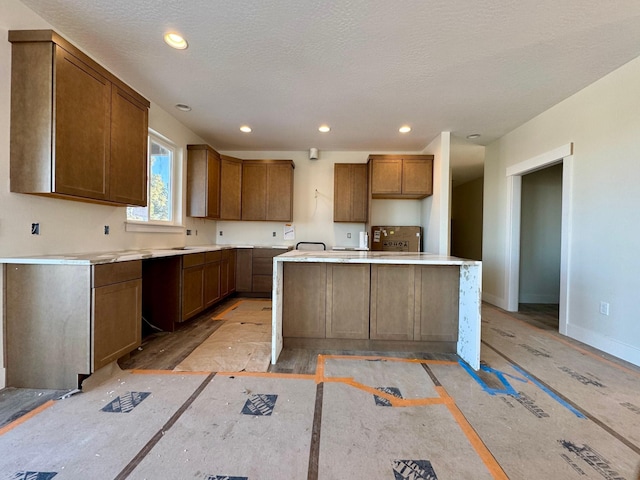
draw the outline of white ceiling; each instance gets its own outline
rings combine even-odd
[[[640,1],[634,0],[607,2],[600,0],[504,0],[500,1],[366,0],[325,1],[311,0],[170,0],[22,0],[25,4],[151,100],[170,112],[218,150],[309,150],[420,151],[443,130],[461,139],[474,132],[483,135],[473,143],[485,145],[634,58],[640,55]],[[184,51],[172,50],[162,42],[163,33],[174,30],[187,38],[190,47]],[[176,103],[187,103],[194,109],[186,114],[173,108]],[[323,135],[316,130],[322,122],[331,125],[331,132]],[[410,124],[414,130],[404,136],[397,131],[402,124]],[[238,130],[241,124],[250,124],[254,132],[245,135]]]

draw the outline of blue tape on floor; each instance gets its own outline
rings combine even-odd
[[[242,414],[260,416],[269,416],[273,413],[278,395],[270,394],[253,394],[246,402],[241,412]]]
[[[401,399],[403,398],[401,392],[398,388],[394,387],[376,387],[376,389],[387,394],[389,394]],[[388,399],[374,395],[375,404],[378,406],[383,406],[388,407],[392,406],[390,401]]]
[[[101,409],[103,412],[116,413],[128,413],[141,403],[143,400],[149,396],[151,392],[126,392],[126,393],[118,397]]]
[[[437,480],[437,476],[429,460],[395,460],[393,463],[394,480]]]

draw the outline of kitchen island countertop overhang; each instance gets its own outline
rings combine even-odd
[[[456,266],[460,267],[458,301],[458,335],[456,350],[457,355],[477,371],[480,365],[481,295],[482,262],[478,261],[427,253],[399,252],[386,252],[298,251],[294,250],[274,258],[273,280],[272,345],[272,364],[276,363],[283,347],[283,328],[284,264],[288,262],[305,263],[393,265],[442,266]]]

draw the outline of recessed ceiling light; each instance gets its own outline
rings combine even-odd
[[[175,105],[175,108],[181,111],[186,112],[191,111],[192,109],[190,106],[185,104],[180,103]]]
[[[329,132],[331,130],[329,126],[327,125],[321,125],[318,129],[320,132],[325,133]]]
[[[240,127],[240,130],[245,133],[250,133],[252,131],[251,127],[247,126],[248,125],[244,125]]]
[[[473,134],[467,135],[467,137],[465,138],[472,140],[472,139],[476,139],[480,137],[482,135],[475,133]]]
[[[411,131],[411,127],[407,125],[405,125],[401,127],[399,129],[400,134],[401,133],[407,133]]]
[[[186,40],[180,35],[176,33],[166,33],[164,36],[164,40],[167,44],[173,48],[182,50],[187,48],[188,44]]]

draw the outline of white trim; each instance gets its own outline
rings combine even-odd
[[[614,356],[631,363],[635,365],[640,365],[640,350],[636,347],[602,335],[574,324],[567,324],[567,336]]]
[[[4,367],[0,367],[0,389],[2,389],[6,387],[6,370]]]
[[[181,225],[163,225],[159,224],[147,223],[136,222],[126,221],[125,224],[125,231],[129,232],[148,233],[170,233],[174,234],[179,233],[181,234],[185,232],[185,227]]]
[[[573,174],[574,158],[572,154],[574,145],[570,143],[514,165],[506,169],[507,177],[507,214],[505,260],[506,269],[505,298],[508,311],[518,311],[520,244],[521,177],[525,174],[562,162],[563,166],[562,185],[561,259],[560,298],[560,307],[559,329],[560,333],[566,334],[569,316],[568,300],[569,284],[569,273],[571,226],[571,203],[573,184]]]
[[[506,257],[505,262],[508,274],[505,284],[506,289],[505,293],[506,305],[506,311],[518,312],[519,293],[520,241],[521,209],[521,195],[522,177],[519,175],[512,175],[507,178],[507,199],[509,207],[507,210],[507,236],[505,252]]]
[[[574,144],[570,143],[524,161],[506,168],[506,176],[519,175],[523,175],[548,166],[559,161],[564,158],[572,155],[573,145]]]

